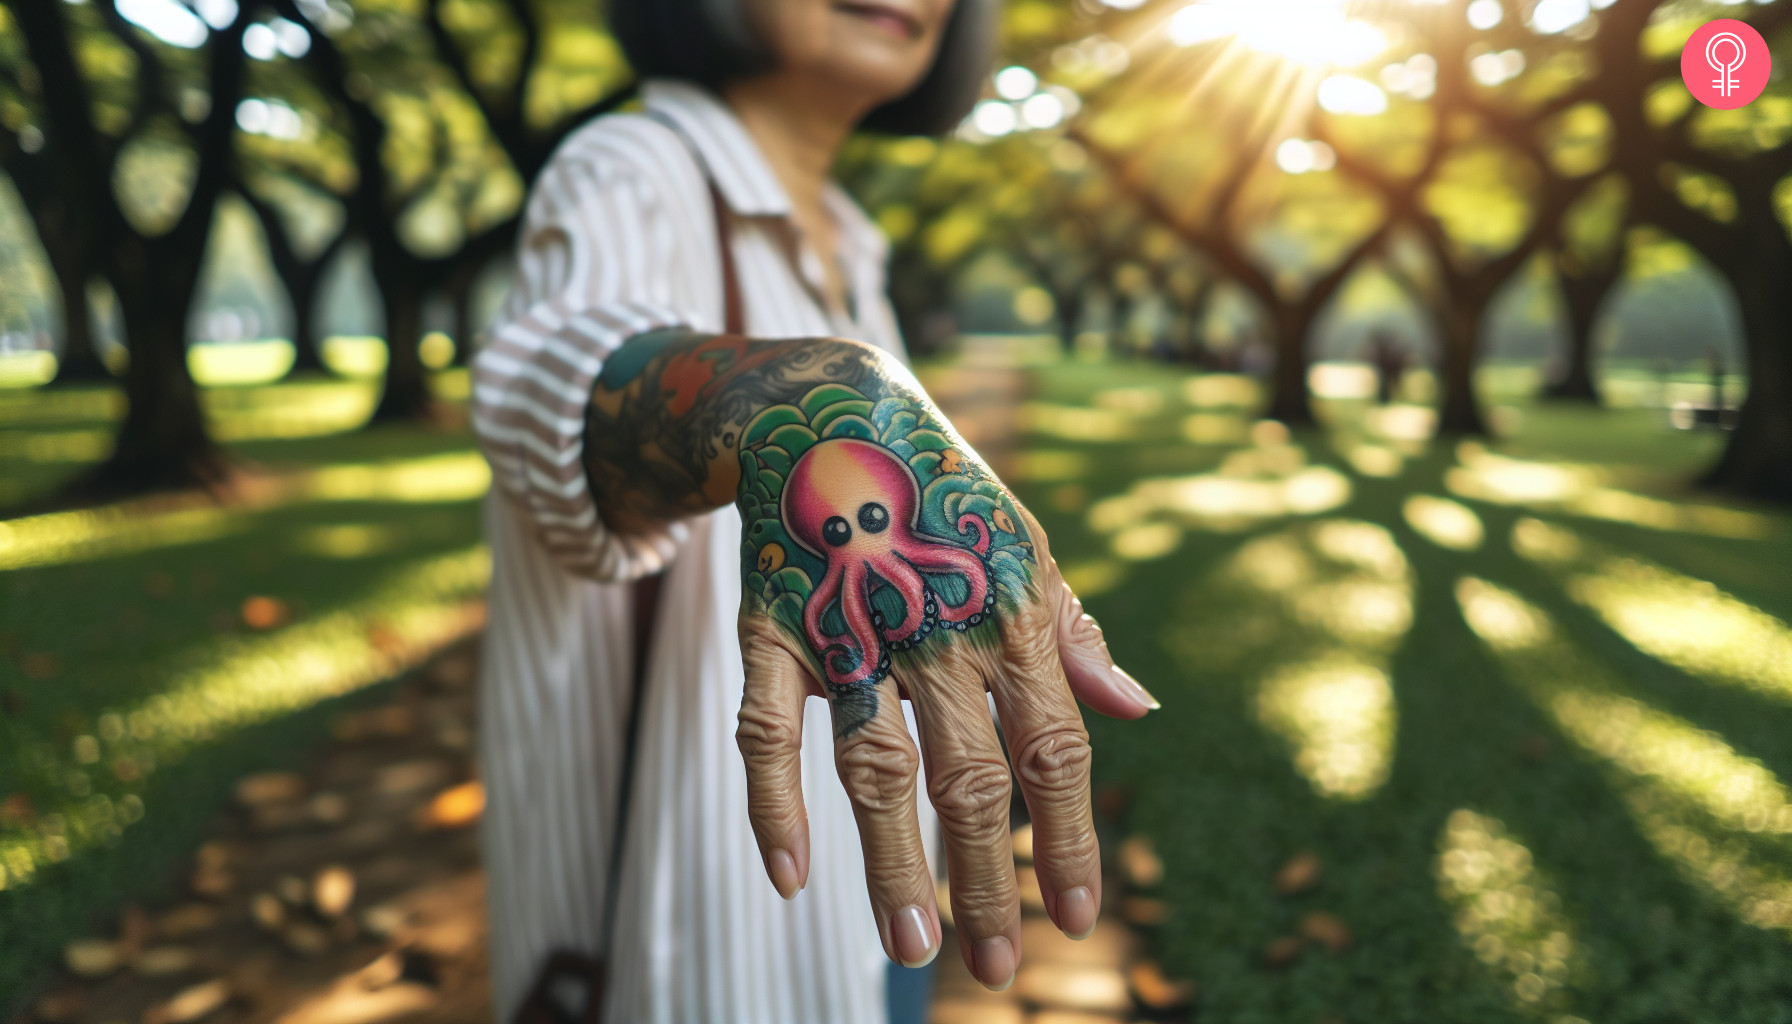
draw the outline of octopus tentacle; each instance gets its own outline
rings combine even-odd
[[[841,605],[848,632],[860,650],[860,661],[850,672],[838,673],[831,663],[825,666],[830,682],[840,685],[878,681],[883,671],[882,645],[870,610],[867,566],[862,562],[854,560],[845,563]]]
[[[982,517],[974,513],[966,513],[958,519],[957,528],[960,534],[964,534],[974,527],[978,535],[978,539],[970,547],[980,556],[987,556],[991,538],[989,527]]]
[[[955,573],[965,577],[970,591],[963,602],[955,605],[946,603],[942,597],[939,601],[939,617],[942,621],[956,623],[984,610],[988,593],[987,569],[981,557],[972,551],[947,542],[922,539],[921,543],[900,545],[898,551],[915,569]]]
[[[883,626],[882,633],[885,640],[893,642],[909,637],[922,627],[926,609],[925,584],[913,567],[899,558],[876,558],[871,566],[902,598],[905,604],[905,617],[899,624]]]
[[[844,563],[829,562],[821,580],[806,600],[803,610],[803,622],[805,630],[814,649],[819,652],[828,647],[832,639],[821,629],[821,618],[827,607],[840,596],[842,578],[846,567]]]

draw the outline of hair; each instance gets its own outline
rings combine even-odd
[[[683,78],[717,90],[728,81],[772,70],[776,62],[746,23],[745,0],[610,0],[606,5],[610,27],[638,76]],[[871,111],[860,124],[862,129],[896,135],[942,135],[954,129],[978,99],[993,55],[1000,0],[957,0],[944,30],[931,67],[912,91]]]

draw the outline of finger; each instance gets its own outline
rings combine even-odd
[[[961,937],[961,952],[970,971],[985,986],[1001,991],[1013,981],[1020,955],[1020,908],[1010,839],[1011,779],[981,683],[995,667],[988,653],[957,644],[940,649],[936,658],[905,670],[925,752],[929,795],[941,826],[947,859],[955,928]]]
[[[1114,662],[1097,621],[1085,612],[1081,602],[1065,583],[1050,550],[1045,533],[1027,508],[1016,505],[1035,543],[1035,556],[1044,570],[1040,579],[1041,593],[1056,612],[1058,647],[1061,667],[1076,698],[1100,714],[1123,719],[1136,719],[1161,706],[1154,696]]]
[[[808,669],[778,639],[776,626],[767,617],[742,615],[738,625],[745,670],[745,684],[736,737],[746,767],[749,816],[768,876],[781,896],[789,901],[807,884],[810,859],[809,832],[802,791],[800,761],[805,693],[811,678]]]
[[[1122,719],[1136,719],[1161,706],[1154,696],[1114,662],[1099,624],[1084,611],[1080,600],[1060,578],[1053,593],[1057,626],[1057,652],[1070,689],[1080,701],[1101,714]]]
[[[1025,798],[1033,828],[1034,868],[1049,916],[1065,934],[1080,940],[1093,931],[1099,912],[1101,889],[1099,846],[1094,830],[1090,793],[1091,751],[1086,731],[1060,662],[1053,609],[1041,604],[1029,604],[1001,620],[1004,670],[992,687],[1015,774]]]
[[[936,901],[918,825],[915,786],[920,757],[908,733],[894,681],[887,679],[877,684],[862,683],[828,688],[836,735],[835,756],[840,779],[851,802],[861,838],[869,894],[886,953],[892,961],[910,968],[930,963],[939,950],[941,933]]]

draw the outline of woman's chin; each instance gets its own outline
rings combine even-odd
[[[927,70],[924,65],[918,68],[911,59],[892,60],[889,54],[877,54],[868,47],[857,51],[837,51],[816,76],[828,82],[830,87],[865,97],[873,107],[907,94],[917,86]]]

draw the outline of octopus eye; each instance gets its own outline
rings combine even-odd
[[[862,505],[858,512],[857,518],[861,528],[867,532],[874,534],[883,532],[889,526],[890,520],[888,511],[882,504],[871,502]]]
[[[822,538],[830,545],[836,547],[845,545],[851,539],[851,529],[845,518],[834,516],[827,519],[822,525]]]

